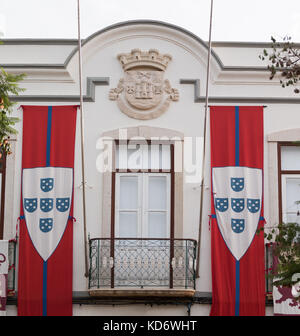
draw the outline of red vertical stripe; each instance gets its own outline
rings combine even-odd
[[[234,316],[235,304],[234,300],[235,294],[235,260],[226,245],[223,238],[220,233],[216,219],[213,217],[211,224],[211,248],[212,270],[212,290],[213,294],[212,299],[212,305],[210,315],[213,316]]]
[[[255,235],[252,243],[244,256],[240,259],[240,316],[265,316],[265,283],[264,248],[264,239],[262,231],[259,235]],[[263,221],[260,221],[259,226],[260,228],[264,225]]]
[[[240,315],[265,315],[265,293],[264,260],[264,238],[262,233],[255,235],[253,241],[244,257],[240,261]],[[263,169],[263,107],[240,106],[240,162],[241,166],[245,166],[259,168]],[[265,225],[261,219],[259,227]],[[261,217],[263,217],[263,205],[262,203]]]
[[[76,116],[77,106],[53,106],[52,111],[51,143],[50,154],[50,165],[60,167],[74,167],[74,143],[76,128]]]
[[[221,109],[217,107],[212,106],[210,109],[211,135],[211,139],[213,146],[211,149],[211,163],[212,167],[233,166],[235,165],[235,106],[225,106]]]
[[[23,316],[38,316],[42,315],[42,294],[43,260],[36,251],[29,236],[26,225],[25,220],[21,220],[20,223],[19,255],[18,278],[18,315]],[[28,265],[32,265],[29,268]]]
[[[212,292],[213,290],[212,305],[210,315],[215,316],[223,315],[228,316],[234,315],[235,304],[234,300],[235,294],[235,260],[226,245],[218,227],[217,220],[212,217],[211,234],[211,246],[212,268]],[[228,106],[221,109],[218,107],[210,107],[210,116],[211,160],[211,167],[235,166],[235,106]],[[212,214],[215,215],[213,196],[211,194],[211,204]]]
[[[48,261],[47,303],[47,312],[49,316],[54,315],[67,316],[72,314],[72,296],[73,254],[73,221],[69,220],[64,234],[60,243],[53,254]],[[51,143],[50,158],[50,166],[70,167],[74,167],[74,143],[76,127],[76,116],[77,106],[53,106],[52,113]],[[70,216],[73,216],[73,202],[71,203]],[[58,150],[59,147],[64,150]]]
[[[47,265],[48,269],[47,284],[47,316],[68,316],[72,315],[72,284],[73,262],[73,224],[72,220],[69,220],[64,234],[58,246],[52,256],[48,260]]]
[[[47,130],[48,106],[23,106],[23,131],[22,154],[22,168],[41,167],[45,166],[46,162],[46,158],[45,151],[47,140]]]
[[[240,120],[239,121],[240,125],[239,127],[240,131],[239,135],[240,141],[240,166],[244,166],[263,169],[263,107],[244,106],[240,106],[239,109]]]

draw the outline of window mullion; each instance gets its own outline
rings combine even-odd
[[[142,196],[143,200],[142,219],[142,237],[144,238],[148,238],[148,203],[149,205],[148,199],[149,195],[148,194],[148,174],[146,173],[142,173],[143,187],[143,194],[142,192],[143,198]]]

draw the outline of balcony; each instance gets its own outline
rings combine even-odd
[[[167,297],[173,296],[180,297],[192,297],[195,292],[195,273],[196,241],[189,239],[155,239],[117,238],[113,239],[107,238],[95,238],[89,240],[89,249],[90,264],[89,275],[89,294],[92,296],[110,296],[114,295],[120,296]]]

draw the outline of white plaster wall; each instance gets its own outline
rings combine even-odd
[[[271,50],[262,46],[260,47],[248,47],[246,46],[242,47],[238,47],[214,46],[213,49],[220,58],[224,66],[247,66],[260,67],[264,66],[264,62],[258,58],[262,54],[264,49]]]
[[[183,305],[153,305],[153,306],[141,304],[134,304],[121,306],[116,305],[112,306],[108,305],[73,305],[73,316],[106,316],[110,317],[117,316],[188,316],[188,310],[187,306]],[[192,304],[190,312],[190,316],[209,316],[211,307],[211,305],[207,304]],[[7,309],[7,316],[17,316],[17,307],[13,305],[8,305],[6,311]],[[266,309],[266,316],[273,316],[273,307],[268,306]]]
[[[73,305],[73,316],[130,316],[187,316],[187,306],[181,305],[154,305],[134,304],[121,306],[121,305],[108,306],[102,305]]]
[[[15,44],[7,43],[4,40],[1,46],[0,61],[1,64],[54,64],[63,64],[65,60],[74,48],[77,45],[68,45],[58,44],[56,45],[51,43],[42,45],[34,44],[25,44],[20,41]]]
[[[103,306],[99,305],[95,306],[73,305],[73,315],[76,316],[188,316],[188,310],[187,306],[181,305],[175,306],[177,305],[153,305],[152,307],[149,305],[133,305],[127,306]],[[210,304],[192,304],[190,312],[190,316],[209,316],[210,312],[211,306]],[[266,309],[266,316],[273,316],[273,307],[268,306]]]

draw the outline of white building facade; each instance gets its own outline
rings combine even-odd
[[[199,225],[205,105],[206,76],[208,47],[206,42],[182,28],[167,23],[152,21],[130,21],[108,27],[82,41],[82,67],[86,196],[86,231],[94,245],[88,246],[88,266],[85,260],[85,241],[82,202],[82,187],[80,119],[78,114],[75,149],[74,214],[73,315],[209,315],[211,300],[211,253],[209,220],[210,210],[210,162],[209,119],[207,125],[206,157],[204,167],[203,220]],[[209,105],[264,105],[264,215],[268,226],[273,226],[282,220],[296,221],[298,213],[297,204],[300,181],[300,150],[294,143],[300,140],[299,98],[290,90],[281,88],[277,81],[270,81],[265,66],[257,56],[270,45],[259,43],[244,43],[214,42],[212,46],[211,67],[209,79]],[[22,119],[21,105],[68,105],[79,103],[79,82],[78,49],[76,40],[5,40],[0,47],[0,65],[9,73],[27,73],[26,79],[21,84],[26,90],[13,100],[18,101],[13,114]],[[20,214],[22,145],[22,121],[16,125],[19,133],[12,141],[12,154],[7,156],[3,239],[15,238],[17,220]],[[17,282],[18,270],[16,266],[15,279],[15,294],[8,299],[7,315],[17,315]],[[112,238],[116,239],[114,262],[115,273],[111,275],[112,257],[109,249]],[[271,300],[266,299],[266,315],[273,315]],[[95,264],[93,253],[101,255],[100,266]],[[84,275],[86,267],[90,270],[89,278]]]

